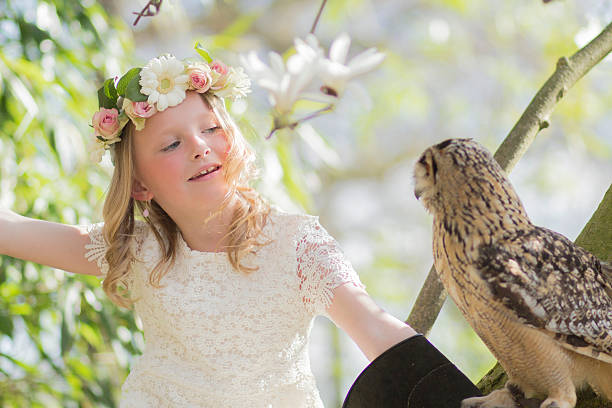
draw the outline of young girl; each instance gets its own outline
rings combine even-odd
[[[254,173],[253,152],[226,111],[221,97],[245,93],[245,81],[240,70],[231,69],[218,62],[189,64],[167,56],[154,59],[135,76],[125,75],[113,91],[101,96],[101,110],[93,117],[98,149],[110,149],[115,168],[103,209],[104,223],[84,228],[25,218],[7,210],[0,211],[0,253],[72,272],[104,277],[103,289],[118,306],[133,306],[143,323],[146,346],[123,385],[120,407],[322,407],[309,362],[308,349],[309,334],[315,315],[327,315],[353,338],[370,361],[389,347],[415,334],[410,327],[383,311],[372,301],[336,242],[313,216],[286,213],[266,203],[248,184]]]
[[[372,301],[336,242],[313,216],[287,213],[266,203],[248,184],[254,175],[254,154],[225,109],[222,97],[244,96],[249,84],[241,69],[229,68],[216,60],[209,63],[187,63],[168,56],[153,59],[146,67],[130,70],[120,81],[107,80],[98,94],[101,108],[93,117],[96,147],[91,155],[99,159],[104,150],[110,150],[115,169],[103,210],[104,223],[85,228],[29,219],[0,208],[0,253],[77,273],[104,277],[103,287],[110,299],[120,306],[133,307],[143,323],[146,346],[123,385],[120,407],[258,407],[307,408],[323,406],[309,364],[308,339],[315,315],[327,315],[353,339],[372,363],[360,376],[347,398],[346,407],[403,406],[410,400],[424,407],[456,406],[461,399],[478,391],[432,346],[407,325],[385,312]]]

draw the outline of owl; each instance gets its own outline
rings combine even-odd
[[[486,396],[463,400],[462,408],[515,407],[522,397],[543,399],[540,408],[573,408],[576,403],[576,389],[588,383],[601,395],[612,401],[612,269],[562,235],[532,224],[520,200],[504,172],[487,150],[471,139],[450,139],[428,148],[414,165],[415,195],[433,216],[433,251],[435,267],[444,286],[466,319],[506,371],[509,379],[505,387]]]

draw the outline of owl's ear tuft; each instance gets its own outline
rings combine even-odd
[[[439,150],[443,149],[448,146],[448,145],[452,143],[453,139],[448,139],[434,146],[436,148]]]

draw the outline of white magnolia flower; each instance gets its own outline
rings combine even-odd
[[[304,98],[303,93],[317,72],[318,68],[318,64],[309,64],[307,60],[299,53],[291,56],[288,60],[286,65],[280,55],[274,52],[269,52],[270,67],[262,62],[253,50],[245,57],[241,56],[241,62],[255,82],[260,86],[268,91],[271,105],[274,107],[278,115],[282,116],[290,113],[297,100]]]
[[[171,106],[175,106],[182,102],[186,96],[185,92],[188,87],[189,77],[185,72],[184,63],[176,59],[174,56],[168,55],[153,59],[141,70],[140,77],[141,92],[149,97],[147,101],[150,104],[156,104],[157,111],[162,111]]]
[[[346,60],[351,41],[350,37],[345,32],[332,42],[329,53],[329,59],[323,59],[321,62],[321,78],[325,87],[325,92],[334,96],[338,96],[342,94],[348,82],[355,77],[371,71],[382,62],[385,56],[374,48],[369,49],[356,56],[346,63]]]

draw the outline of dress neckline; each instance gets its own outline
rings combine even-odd
[[[190,248],[186,242],[184,238],[180,232],[178,233],[179,247],[183,253],[189,256],[197,256],[220,257],[227,257],[227,251],[219,251],[215,252],[211,251],[202,251]]]

